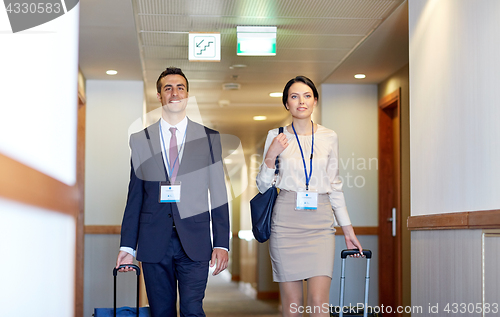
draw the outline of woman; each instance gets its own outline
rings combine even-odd
[[[356,237],[347,212],[338,167],[338,145],[337,136],[335,132],[312,122],[311,117],[318,100],[318,92],[313,82],[305,76],[297,76],[289,81],[284,88],[282,100],[285,107],[292,115],[292,124],[284,128],[284,133],[278,134],[278,129],[269,130],[264,151],[264,159],[257,177],[257,185],[260,192],[264,193],[276,180],[276,187],[281,189],[273,210],[270,249],[274,281],[279,282],[283,311],[283,316],[299,316],[303,299],[302,281],[307,279],[307,306],[311,306],[312,316],[330,316],[326,308],[329,304],[329,293],[333,269],[335,236],[333,209],[337,220],[343,230],[347,248],[363,250]],[[279,154],[279,175],[274,181],[275,160]]]

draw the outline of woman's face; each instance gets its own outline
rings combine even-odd
[[[289,111],[294,118],[303,119],[309,118],[312,114],[313,110],[317,103],[317,98],[315,98],[312,89],[307,85],[301,82],[296,82],[289,87],[288,96],[286,106]]]

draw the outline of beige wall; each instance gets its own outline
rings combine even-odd
[[[130,171],[130,151],[128,143],[130,125],[135,121],[142,118],[143,85],[142,81],[119,81],[87,80],[87,109],[85,191],[85,225],[120,225],[126,201]]]
[[[493,0],[474,1],[470,0],[409,0],[410,76],[411,216],[458,212],[500,209],[500,184],[498,180],[500,173],[500,149],[498,142],[500,135],[499,79],[496,70],[500,69],[500,39],[498,35],[500,2]],[[480,230],[431,230],[412,232],[412,305],[424,305],[424,316],[446,315],[442,309],[449,303],[467,304],[483,303],[492,298],[499,299],[498,286],[500,282],[496,273],[488,271],[484,267],[500,267],[499,259],[488,256],[498,248],[500,241],[493,239],[486,244]],[[440,314],[431,314],[427,309],[429,304],[434,305],[439,304]],[[466,316],[481,316],[481,314],[467,312]],[[485,286],[493,281],[493,287]]]
[[[378,226],[378,220],[378,141],[377,137],[378,133],[377,122],[378,111],[377,102],[377,85],[349,85],[323,84],[321,88],[322,94],[320,99],[321,105],[321,117],[322,125],[336,132],[339,139],[339,151],[340,175],[343,179],[343,188],[349,213],[353,226]]]
[[[130,125],[138,119],[142,118],[143,100],[143,83],[139,81],[114,81],[88,80],[86,85],[87,89],[87,108],[85,183],[85,225],[120,225],[122,219],[127,196],[130,171],[130,151],[128,143]],[[119,247],[119,235],[114,234],[87,234],[85,238],[84,311],[84,316],[91,316],[95,307],[112,307],[113,302],[112,283],[112,273]],[[119,306],[129,306],[135,304],[135,275],[124,274],[119,276],[119,289],[124,291],[119,296]]]
[[[340,174],[344,179],[343,189],[346,199],[346,203],[353,226],[378,226],[378,133],[377,122],[378,112],[377,102],[378,98],[376,85],[353,84],[349,85],[331,84],[322,84],[321,88],[320,105],[322,125],[335,131],[339,137],[340,167]],[[364,278],[364,261],[348,261],[346,272],[346,282],[349,286],[346,290],[345,303],[354,305],[363,300]],[[358,236],[363,248],[370,249],[374,254],[371,263],[369,305],[374,306],[378,305],[378,237],[372,235]],[[330,292],[330,304],[339,305],[340,251],[346,248],[343,236],[337,235],[335,246],[335,256],[332,281]]]
[[[498,71],[500,67],[500,39],[498,35],[500,2],[495,0],[442,0],[438,1],[418,0],[409,2],[410,70],[411,162],[411,176],[412,216],[420,215],[496,209],[500,208],[500,183],[498,179],[500,172],[500,148],[497,143],[500,138],[500,109],[499,104],[500,96]]]

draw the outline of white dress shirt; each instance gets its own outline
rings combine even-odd
[[[171,158],[169,156],[169,152],[171,135],[170,128],[175,126],[176,130],[177,148],[179,152],[179,156],[178,160],[176,164],[180,164],[184,148],[187,127],[188,121],[186,116],[184,119],[174,126],[165,121],[162,117],[160,121],[161,129],[159,132],[160,136],[161,148],[163,156],[165,166],[167,170],[167,173],[170,173],[169,168],[169,164],[167,164],[167,156],[169,162],[172,167],[177,157]]]

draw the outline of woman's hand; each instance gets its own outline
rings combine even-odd
[[[266,154],[265,161],[266,164],[268,168],[275,168],[275,163],[276,157],[284,151],[288,145],[288,142],[286,136],[282,133],[279,134],[279,135],[274,138]]]
[[[342,226],[342,231],[343,229],[347,249],[358,249],[360,250],[360,254],[355,255],[354,257],[358,257],[363,256],[362,251],[362,247],[355,234],[352,225],[347,225],[349,226]]]

